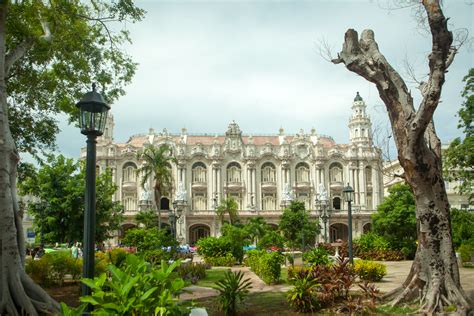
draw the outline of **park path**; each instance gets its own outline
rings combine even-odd
[[[403,284],[410,270],[413,261],[386,261],[384,262],[379,262],[387,265],[387,274],[382,281],[374,283],[382,293],[386,293]],[[251,293],[272,291],[275,292],[286,292],[292,287],[288,284],[266,285],[256,274],[251,271],[249,267],[231,267],[231,271],[242,271],[244,274],[244,279],[249,278],[252,283]],[[186,293],[180,296],[180,299],[186,300],[217,296],[219,291],[210,288],[197,286],[192,285],[186,288],[190,293]],[[474,301],[474,269],[461,267],[460,270],[461,284],[467,295]],[[355,288],[358,289],[357,285]]]

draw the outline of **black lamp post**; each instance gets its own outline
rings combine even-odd
[[[96,138],[102,134],[105,128],[107,117],[107,113],[110,109],[110,106],[106,104],[101,94],[96,91],[96,85],[92,84],[92,91],[86,93],[76,105],[80,112],[79,121],[81,133],[87,136],[86,176],[85,204],[84,223],[84,236],[83,245],[84,249],[83,264],[83,277],[92,279],[94,276],[95,227],[96,182]],[[84,284],[82,286],[82,296],[91,295],[91,289]],[[91,305],[89,305],[89,312],[91,309]]]
[[[320,205],[321,209],[321,212],[320,217],[322,220],[324,224],[324,240],[326,244],[328,241],[327,227],[327,223],[330,217],[330,212],[327,208],[328,204],[328,201],[326,197],[324,197],[318,198],[317,196],[316,203]]]
[[[352,234],[352,216],[351,203],[353,200],[354,191],[352,187],[348,184],[343,190],[343,195],[348,204],[348,239],[349,257],[350,263],[353,264],[353,255]]]

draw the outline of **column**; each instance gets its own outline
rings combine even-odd
[[[359,162],[359,176],[360,196],[360,205],[364,205],[366,206],[365,209],[367,209],[365,192],[366,186],[364,164],[361,162]]]

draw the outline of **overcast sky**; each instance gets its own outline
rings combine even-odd
[[[318,40],[325,39],[336,53],[341,49],[345,31],[352,27],[360,33],[365,28],[373,29],[381,51],[392,65],[405,77],[404,59],[408,59],[421,77],[427,73],[426,57],[430,49],[431,39],[419,29],[409,9],[387,11],[376,1],[135,1],[149,12],[141,23],[127,25],[134,44],[125,48],[139,65],[135,77],[126,90],[127,94],[111,106],[115,121],[115,141],[124,142],[133,134],[146,133],[150,127],[160,132],[164,127],[173,133],[179,133],[182,127],[186,127],[189,133],[224,133],[232,119],[238,123],[245,134],[276,134],[281,126],[288,133],[295,133],[302,129],[307,133],[314,127],[317,133],[331,136],[339,143],[348,143],[349,135],[347,125],[354,96],[358,90],[366,103],[374,125],[386,132],[388,121],[384,106],[374,86],[346,69],[343,65],[334,65],[324,60],[318,53]],[[446,142],[460,135],[455,115],[462,101],[460,93],[463,87],[462,79],[474,65],[473,52],[465,47],[457,56],[448,73],[442,96],[442,101],[435,115],[435,122],[441,141]],[[473,36],[474,5],[466,5],[466,0],[445,1],[444,12],[450,19],[451,29],[467,28]],[[67,127],[64,119],[58,139],[59,151],[68,156],[78,158],[80,147],[85,146],[85,139],[75,127]],[[410,85],[416,102],[420,99],[415,85]]]

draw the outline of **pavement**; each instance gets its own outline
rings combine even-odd
[[[385,261],[380,263],[387,265],[387,275],[379,282],[375,283],[382,293],[388,292],[403,284],[410,270],[413,261]],[[278,292],[286,292],[292,287],[288,284],[266,285],[256,274],[251,271],[249,267],[232,267],[232,271],[244,271],[244,278],[250,278],[252,285],[251,293],[258,292],[265,292],[269,291]],[[219,291],[209,288],[192,285],[185,289],[189,292],[179,296],[183,300],[187,300],[194,299],[217,296]],[[463,288],[470,299],[474,302],[474,269],[461,267],[460,269],[461,283]]]

